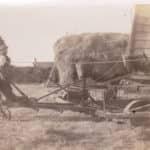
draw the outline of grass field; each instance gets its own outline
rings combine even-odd
[[[133,126],[128,119],[122,123],[118,123],[114,120],[115,121],[105,121],[103,120],[98,122],[94,121],[91,117],[83,114],[68,111],[61,113],[50,110],[40,110],[38,113],[32,110],[23,108],[19,108],[17,109],[11,109],[12,113],[12,120],[10,121],[0,119],[0,150],[150,150],[150,127],[140,126]],[[47,93],[47,89],[40,85],[19,85],[28,95],[38,97],[43,94]]]

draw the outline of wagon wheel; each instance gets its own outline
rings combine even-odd
[[[127,105],[124,109],[124,113],[129,113],[133,112],[134,113],[144,111],[150,111],[150,100],[148,99],[138,99],[140,100],[135,100],[131,102],[128,104]]]

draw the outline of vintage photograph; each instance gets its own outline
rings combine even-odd
[[[0,150],[150,150],[150,1],[140,2],[135,0],[134,2],[129,0],[122,2],[118,0],[50,0],[0,0]]]

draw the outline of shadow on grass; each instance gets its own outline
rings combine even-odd
[[[81,115],[76,116],[75,114],[75,116],[73,115],[69,116],[71,115],[61,116],[41,116],[43,115],[35,117],[41,120],[50,120],[56,122],[61,122],[59,121],[64,122],[72,122],[70,121],[76,122],[91,121],[91,122],[96,121],[103,121],[103,119],[101,119],[95,118],[89,115],[79,116]]]
[[[56,137],[61,138],[65,141],[70,142],[75,141],[79,141],[86,138],[88,136],[84,133],[85,134],[81,133],[75,133],[71,131],[65,130],[49,130],[51,129],[47,130],[46,134],[50,136],[48,137]]]
[[[47,130],[46,134],[46,138],[42,137],[36,139],[32,141],[26,145],[25,144],[24,150],[29,149],[35,148],[34,149],[41,147],[39,146],[48,145],[50,148],[50,146],[54,147],[55,146],[59,147],[64,146],[72,146],[79,143],[83,140],[89,138],[87,137],[89,136],[84,133],[76,133],[66,130],[60,130],[51,129]]]
[[[12,117],[12,121],[16,121],[18,120],[23,122],[27,122],[39,120],[42,121],[42,120],[45,121],[60,122],[60,121],[63,122],[73,122],[71,121],[76,122],[81,122],[86,121],[90,122],[88,121],[94,122],[92,121],[97,122],[102,121],[105,119],[100,119],[92,117],[93,116],[86,115],[82,116],[78,115],[79,116],[75,115],[76,116],[70,115],[63,116],[61,115],[53,115],[49,114],[51,115],[38,115],[26,117],[19,118],[17,119],[13,119]]]

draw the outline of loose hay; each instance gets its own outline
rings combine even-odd
[[[117,60],[121,60],[121,55],[126,51],[128,40],[128,35],[124,34],[114,33],[82,33],[84,34],[75,35],[71,35],[63,37],[56,41],[55,45],[54,46],[55,60],[56,64],[59,74],[60,82],[61,84],[68,83],[75,81],[76,78],[77,80],[77,72],[76,67],[74,63],[89,61],[91,62],[100,61]],[[86,68],[86,74],[89,74],[89,76],[96,76],[97,78],[97,74],[101,74],[110,68],[110,65],[112,68],[112,64],[94,64],[94,68],[92,63],[87,65],[84,65],[84,68]]]

